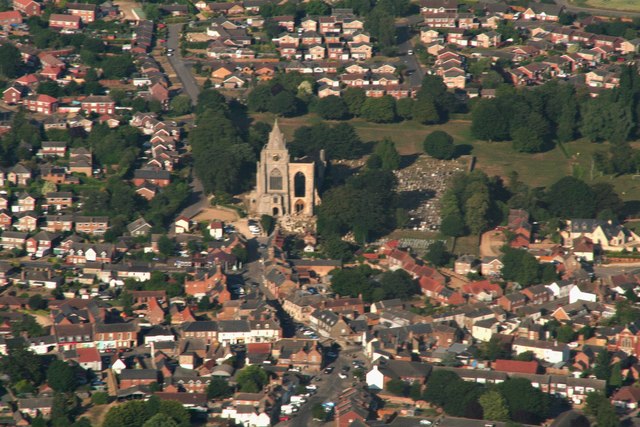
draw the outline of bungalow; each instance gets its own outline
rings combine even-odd
[[[17,399],[17,404],[18,410],[22,415],[32,419],[37,417],[40,415],[45,418],[49,417],[51,413],[53,405],[54,397],[39,397],[35,398],[21,398]]]
[[[134,237],[143,236],[147,235],[151,230],[152,226],[141,217],[127,225],[127,231],[130,235]]]
[[[159,187],[165,187],[169,185],[171,181],[171,175],[169,171],[164,170],[142,169],[136,169],[134,173],[133,183],[138,187],[146,183],[150,183]]]

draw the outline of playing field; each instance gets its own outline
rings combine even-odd
[[[604,9],[623,11],[640,12],[640,0],[571,0],[570,3],[580,7],[586,7]]]
[[[607,144],[597,144],[582,140],[572,142],[544,153],[533,154],[519,153],[513,150],[510,142],[494,142],[478,141],[470,135],[470,121],[462,117],[448,122],[442,125],[425,126],[412,122],[406,122],[387,124],[377,124],[355,119],[349,121],[354,127],[364,142],[380,140],[387,137],[394,141],[401,155],[423,154],[422,143],[426,135],[435,130],[442,130],[453,136],[457,145],[465,146],[463,151],[476,157],[476,168],[484,171],[491,176],[497,175],[506,178],[513,171],[517,171],[521,180],[533,187],[545,187],[554,183],[564,176],[571,175],[589,182],[611,182],[624,200],[638,200],[640,196],[640,174],[635,179],[631,174],[618,177],[601,175],[593,166],[592,157],[593,153],[600,150],[605,151],[609,148]],[[280,126],[288,139],[292,139],[295,129],[301,126],[310,125],[323,121],[320,117],[311,114],[299,117],[278,119]],[[256,114],[252,117],[257,121],[263,121],[272,123],[274,116],[270,114]],[[633,144],[635,148],[640,148],[640,142]]]

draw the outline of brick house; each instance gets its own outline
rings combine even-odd
[[[45,199],[45,203],[42,207],[45,209],[52,208],[57,211],[66,209],[72,207],[73,203],[73,194],[70,192],[52,192],[46,194]]]
[[[38,217],[36,213],[30,212],[24,212],[19,214],[16,222],[13,226],[19,231],[24,231],[31,232],[37,230]]]
[[[41,4],[33,0],[13,0],[13,10],[20,12],[29,17],[34,16],[41,16]]]
[[[551,291],[544,285],[535,285],[537,286],[532,286],[521,291],[522,294],[526,296],[530,303],[535,304],[541,304],[550,301],[553,295]]]
[[[151,383],[158,382],[158,371],[154,369],[125,369],[120,372],[120,381],[119,388],[124,389],[140,385],[150,385]]]
[[[31,181],[32,177],[32,173],[30,169],[23,165],[19,163],[10,169],[6,177],[7,181],[14,185],[19,186],[26,186]]]
[[[498,303],[504,310],[512,312],[526,305],[526,296],[521,293],[512,293],[510,294],[504,295],[498,299]]]
[[[146,183],[150,183],[159,187],[165,187],[169,185],[171,181],[171,175],[169,171],[164,170],[142,169],[138,169],[134,171],[133,185],[140,186]]]
[[[18,11],[7,11],[5,12],[0,12],[0,26],[7,26],[15,24],[21,24],[22,22],[22,17]]]
[[[208,344],[210,344],[217,341],[218,331],[218,326],[217,322],[213,321],[198,321],[194,322],[191,322],[185,325],[182,329],[182,334],[184,338],[193,338],[200,339],[204,341]]]
[[[0,229],[5,230],[10,229],[12,225],[13,220],[11,215],[5,210],[1,210],[3,211],[0,211]]]
[[[70,248],[66,259],[68,264],[84,264],[88,262],[111,263],[115,256],[115,246],[107,244],[73,243]]]
[[[20,102],[25,94],[25,89],[22,85],[14,84],[8,88],[3,91],[3,101],[8,104],[12,105]]]
[[[36,208],[36,199],[28,193],[24,192],[19,195],[18,200],[18,205],[12,207],[12,211],[19,212],[34,211]]]
[[[128,322],[130,323],[121,323],[107,324],[97,323],[95,326],[94,340],[99,351],[109,351],[132,348],[136,346],[138,342],[139,327],[134,323]]]
[[[0,238],[0,244],[3,249],[12,249],[14,248],[21,249],[24,247],[28,234],[23,232],[14,232],[8,231],[4,232]]]
[[[67,149],[67,143],[64,141],[43,141],[42,146],[38,153],[38,156],[43,157],[64,157],[66,153]]]
[[[58,107],[58,99],[44,94],[34,95],[28,97],[24,99],[24,104],[29,111],[40,113],[48,115],[52,114],[56,112]]]
[[[78,16],[82,22],[86,24],[94,22],[96,18],[96,5],[88,3],[66,3],[67,10],[70,14],[74,16]]]
[[[115,110],[115,102],[108,96],[90,96],[81,101],[81,107],[84,112],[88,114],[94,113],[99,114],[114,114]]]
[[[69,232],[73,230],[73,223],[74,223],[72,215],[46,215],[45,218],[45,224],[44,229],[49,232]]]
[[[96,235],[101,235],[105,233],[109,227],[109,221],[108,217],[77,216],[76,215],[75,219],[75,231],[81,233],[91,234]]]
[[[60,239],[60,235],[54,233],[50,233],[46,231],[42,231],[27,239],[26,244],[26,251],[31,254],[37,254],[35,253],[45,254],[50,252],[53,248],[54,243]]]
[[[66,14],[51,14],[49,20],[49,28],[57,28],[71,30],[75,30],[80,29],[81,20],[79,16],[70,15]]]

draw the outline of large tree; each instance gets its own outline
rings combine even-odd
[[[381,161],[381,165],[382,169],[389,170],[395,170],[399,168],[400,164],[400,156],[397,150],[393,141],[392,142],[389,138],[385,138],[377,144],[374,150],[374,155],[378,156]]]
[[[523,286],[527,286],[540,282],[540,267],[536,258],[525,250],[519,249],[506,248],[502,259],[503,267],[501,271],[501,274],[504,279],[517,282]]]
[[[555,216],[563,218],[593,218],[595,214],[595,203],[593,190],[582,180],[569,176],[561,179],[551,186],[546,195],[550,213]]]
[[[349,112],[348,106],[342,98],[334,95],[330,95],[319,99],[315,106],[315,110],[322,118],[330,120],[342,120],[348,118]]]
[[[239,371],[236,377],[236,381],[241,392],[256,393],[260,392],[268,382],[268,374],[262,367],[255,365],[249,365]]]
[[[506,401],[502,395],[497,390],[490,390],[479,396],[479,402],[483,409],[484,419],[494,421],[509,421],[509,412]]]
[[[388,95],[378,98],[367,98],[361,108],[361,116],[368,121],[379,123],[389,123],[394,121],[396,117],[395,108],[395,99]]]
[[[54,390],[60,392],[70,392],[74,391],[77,385],[76,374],[74,368],[64,361],[58,360],[54,360],[49,366],[47,372],[47,384]]]
[[[438,130],[426,135],[423,145],[425,152],[434,158],[448,160],[454,157],[455,151],[455,146],[453,142],[453,138],[447,133],[443,131]]]

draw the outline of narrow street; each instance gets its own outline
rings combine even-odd
[[[168,57],[169,60],[183,86],[183,90],[191,99],[194,106],[197,102],[197,100],[200,90],[193,76],[189,66],[185,63],[180,51],[179,42],[182,29],[184,24],[169,24],[168,27],[169,33],[167,43],[167,48],[174,49],[172,56]]]

